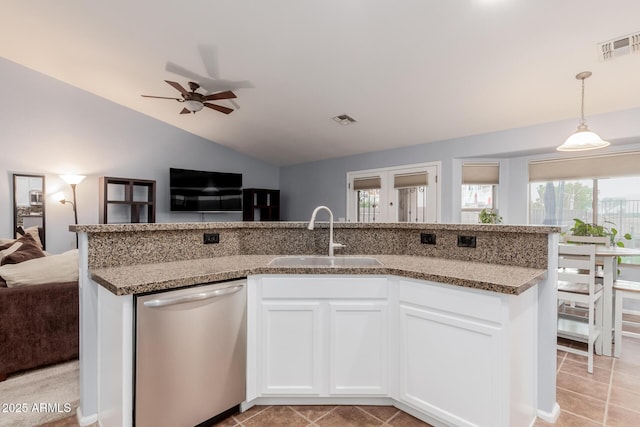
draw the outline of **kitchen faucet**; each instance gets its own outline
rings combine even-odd
[[[323,209],[329,213],[329,257],[334,257],[334,248],[342,248],[346,246],[339,243],[334,243],[333,224],[333,213],[328,207],[324,206],[319,206],[314,209],[308,227],[309,230],[313,230],[316,216],[318,212]]]

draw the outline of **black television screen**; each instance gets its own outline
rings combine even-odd
[[[200,171],[170,168],[170,211],[242,211],[242,174]]]

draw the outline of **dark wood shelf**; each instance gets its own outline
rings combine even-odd
[[[111,204],[115,204],[134,205],[134,204],[141,205],[153,205],[154,203],[155,202],[135,201],[131,201],[111,200],[106,200],[105,203]]]
[[[247,188],[243,190],[243,221],[280,221],[280,190],[270,189]]]
[[[107,224],[110,223],[155,223],[155,215],[156,181],[152,180],[106,177],[100,177],[100,199],[99,222]],[[136,200],[144,197],[147,200]]]

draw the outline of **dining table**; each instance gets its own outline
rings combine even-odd
[[[596,245],[596,257],[603,266],[603,321],[600,344],[601,355],[612,356],[613,321],[614,311],[613,289],[614,283],[617,278],[618,262],[618,257],[627,257],[640,256],[640,248],[630,248],[615,246]]]

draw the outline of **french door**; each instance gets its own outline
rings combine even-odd
[[[439,221],[439,185],[438,180],[439,162],[415,165],[350,172],[347,175],[348,186],[347,191],[347,219],[352,222],[421,222],[434,223]]]

